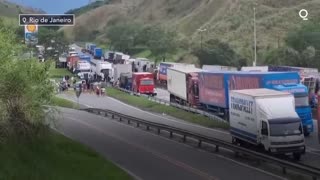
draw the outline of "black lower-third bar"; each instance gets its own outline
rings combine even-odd
[[[19,16],[19,20],[20,26],[28,25],[29,24],[33,24],[41,26],[73,26],[75,23],[75,18],[74,14],[63,14],[59,15],[47,14],[20,14]]]

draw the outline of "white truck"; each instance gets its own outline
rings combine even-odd
[[[89,62],[85,61],[79,61],[77,62],[76,73],[80,79],[89,79],[91,76],[91,67]]]
[[[228,66],[212,65],[203,65],[202,68],[203,70],[212,71],[238,71],[236,67]]]
[[[295,110],[295,104],[293,95],[290,93],[267,89],[247,89],[243,90],[234,90],[229,92],[229,100],[230,130],[232,137],[232,143],[244,146],[249,145],[256,145],[273,154],[286,154],[284,155],[292,154],[295,160],[300,160],[301,155],[305,153],[305,144],[303,130],[301,120]]]
[[[150,59],[142,58],[136,58],[134,62],[134,66],[135,72],[153,72],[153,70],[155,67],[154,68],[154,63],[149,60]]]
[[[114,64],[113,67],[113,75],[114,81],[118,81],[116,80],[120,79],[120,74],[123,73],[132,73],[132,65],[130,64]]]
[[[91,59],[91,67],[92,75],[94,78],[95,79],[99,79],[104,80],[109,77],[111,79],[113,75],[113,67],[111,63],[100,60],[93,59],[92,61]]]
[[[197,98],[196,98],[199,94],[195,93],[199,91],[194,89],[198,87],[197,74],[195,73],[203,71],[201,69],[190,66],[182,67],[177,66],[179,67],[169,67],[167,70],[167,87],[168,91],[170,94],[170,102],[178,103],[179,104],[192,106],[196,106],[197,102]]]

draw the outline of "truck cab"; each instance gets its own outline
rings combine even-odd
[[[134,92],[142,94],[152,95],[152,96],[156,95],[156,93],[154,81],[153,74],[151,73],[144,73],[140,72],[142,73],[133,73],[133,77],[132,75],[133,80],[132,87]]]
[[[280,91],[288,92],[293,94],[295,99],[295,109],[300,118],[302,122],[304,131],[304,135],[307,136],[311,133],[312,133],[314,128],[312,114],[312,110],[309,104],[309,93],[308,89],[305,85],[301,84],[283,84],[281,85],[275,85],[273,89]]]
[[[79,78],[84,79],[89,79],[91,75],[89,74],[91,74],[91,70],[90,63],[85,61],[79,61],[77,65],[76,72],[75,72],[78,76]]]
[[[199,107],[199,85],[198,74],[196,73],[189,73],[187,81],[188,93],[187,92],[188,98],[187,96],[189,105],[197,107],[198,105]]]

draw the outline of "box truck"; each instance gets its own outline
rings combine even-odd
[[[167,69],[170,67],[175,67],[179,66],[184,67],[191,67],[195,68],[195,65],[193,64],[174,63],[172,62],[161,62],[159,66],[157,77],[157,80],[162,84],[167,84]]]
[[[132,73],[121,73],[120,76],[120,82],[119,84],[120,88],[127,89],[127,90],[131,90],[132,88]]]
[[[305,145],[303,131],[301,121],[295,110],[295,104],[294,97],[292,94],[269,89],[247,89],[243,90],[234,90],[230,91],[229,101],[230,113],[230,132],[232,136],[232,143],[246,146],[247,144],[265,148],[263,149],[273,154],[292,154],[296,161],[300,159],[301,155],[305,153]]]
[[[113,75],[114,81],[120,80],[120,74],[123,73],[132,73],[132,65],[130,64],[114,64],[113,67]]]
[[[91,61],[91,66],[92,76],[94,80],[98,80],[98,81],[102,80],[103,81],[107,80],[108,76],[111,79],[113,76],[113,67],[111,63],[100,60],[97,60],[95,59]]]
[[[168,91],[170,94],[170,102],[178,103],[178,104],[191,106],[195,107],[198,106],[198,76],[197,72],[203,71],[202,70],[202,69],[191,67],[186,68],[176,67],[171,67],[167,69],[167,87]]]
[[[155,96],[156,94],[155,85],[153,75],[152,73],[144,72],[137,72],[132,74],[132,91],[137,93],[150,95]]]
[[[67,56],[67,66],[69,71],[74,72],[76,68],[77,63],[80,59],[79,56]]]
[[[103,50],[100,48],[95,48],[94,51],[93,55],[94,59],[99,59],[100,61],[103,55]]]
[[[90,63],[86,61],[78,61],[76,70],[75,72],[80,79],[89,79],[91,76],[91,70]]]

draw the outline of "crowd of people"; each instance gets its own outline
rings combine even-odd
[[[108,79],[104,81],[101,81],[99,82],[88,79],[84,79],[80,81],[77,82],[76,78],[74,77],[64,76],[61,82],[60,83],[59,92],[67,91],[69,88],[73,87],[75,91],[77,86],[80,87],[81,91],[81,92],[88,93],[94,93],[98,96],[105,96],[106,94],[106,88],[109,86],[117,86],[117,80],[115,83],[112,79]]]

